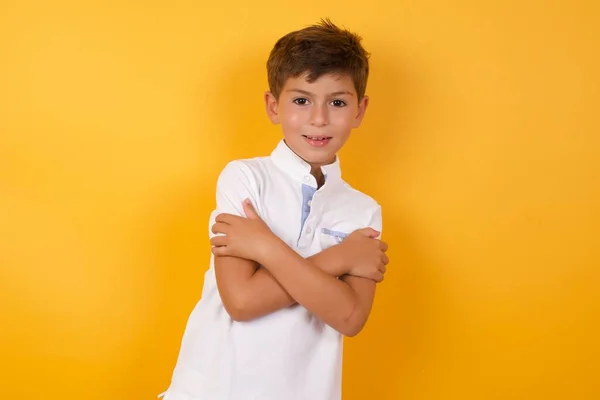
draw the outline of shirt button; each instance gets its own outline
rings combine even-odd
[[[312,200],[308,200],[307,204],[309,208],[311,206],[312,202]]]
[[[313,231],[312,230],[309,226],[306,230],[306,233],[309,234]]]
[[[309,182],[311,181],[311,177],[309,176],[305,176],[304,179],[304,181],[308,183]]]

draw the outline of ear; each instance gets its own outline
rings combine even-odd
[[[278,106],[277,99],[271,92],[266,92],[264,97],[265,101],[266,111],[269,118],[273,124],[278,124],[279,122]]]
[[[369,102],[369,98],[368,96],[364,96],[361,100],[358,105],[358,112],[356,116],[353,124],[353,128],[358,128],[361,124],[367,109]]]

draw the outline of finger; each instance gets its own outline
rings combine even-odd
[[[385,254],[383,254],[382,257],[382,261],[384,265],[388,265],[389,263],[389,257]]]
[[[379,269],[379,271],[383,274],[385,274],[387,270],[386,266],[382,264],[380,264]]]
[[[214,247],[211,249],[212,253],[216,256],[228,256],[229,254],[229,248],[226,246],[221,246],[219,247]]]
[[[217,234],[221,233],[226,235],[229,229],[229,227],[231,226],[223,222],[217,222],[211,227],[212,233]]]
[[[374,274],[373,280],[378,283],[382,282],[384,279],[384,275],[381,273],[378,273]]]
[[[218,214],[215,219],[215,222],[220,222],[230,224],[232,223],[236,216],[231,214],[225,213],[220,213],[222,214]]]
[[[246,199],[243,203],[243,207],[246,217],[250,219],[260,219],[260,217],[249,199]]]
[[[357,231],[357,232],[363,235],[368,237],[375,238],[379,236],[380,234],[381,233],[371,228],[363,228],[358,230]]]
[[[213,246],[221,247],[219,246],[226,246],[228,243],[228,238],[225,236],[216,236],[210,239],[211,246],[212,245]]]
[[[386,251],[388,250],[388,244],[386,242],[380,241],[380,249],[385,252]]]

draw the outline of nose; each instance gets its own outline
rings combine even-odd
[[[316,104],[311,108],[310,121],[311,125],[316,126],[324,126],[328,124],[328,112],[326,104],[320,105]]]

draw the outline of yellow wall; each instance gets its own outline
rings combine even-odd
[[[384,206],[384,234],[394,266],[380,289],[369,328],[346,345],[344,400],[549,399],[599,399],[600,239],[600,70],[597,2],[475,1],[409,1],[378,4],[355,0],[284,3],[260,1],[201,5],[202,1],[150,1],[122,2],[113,0],[91,6],[76,2],[3,1],[0,5],[0,326],[1,392],[9,399],[148,400],[167,387],[188,313],[198,298],[209,256],[207,224],[218,170],[231,158],[267,154],[279,138],[278,128],[269,125],[263,111],[262,94],[266,87],[264,64],[270,47],[280,35],[326,16],[361,32],[372,55],[371,104],[366,121],[341,155],[347,181],[377,198]]]

